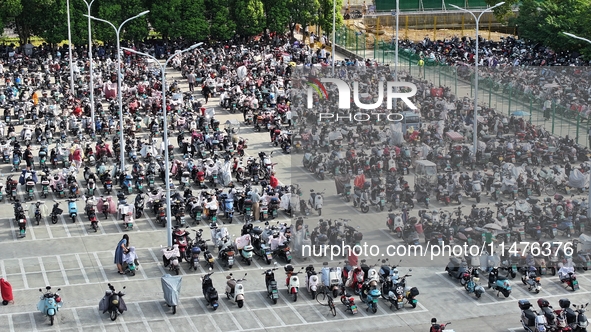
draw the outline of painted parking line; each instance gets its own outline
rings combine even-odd
[[[81,272],[86,284],[90,283],[89,279],[86,273],[85,268],[82,263],[82,261],[80,255],[77,253],[74,254],[79,267],[79,271]]]
[[[64,279],[64,283],[66,286],[70,285],[67,275],[67,274],[60,256],[58,255],[56,255],[57,262],[63,278]]]
[[[135,302],[134,305],[142,321],[145,328],[145,331],[152,332],[152,330],[143,312],[139,303]],[[162,306],[158,306],[160,312],[167,326],[172,326],[167,316],[163,311],[161,307]]]
[[[79,332],[83,332],[82,325],[78,315],[77,312],[76,308],[72,308],[71,311],[75,322]]]

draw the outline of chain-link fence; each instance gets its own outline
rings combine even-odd
[[[478,104],[482,107],[488,107],[508,116],[522,117],[537,126],[542,126],[553,134],[563,137],[567,135],[578,143],[590,147],[591,136],[589,134],[591,126],[589,119],[590,106],[589,97],[576,88],[576,78],[591,79],[591,67],[508,67],[504,68],[483,66],[479,68]],[[413,76],[420,76],[436,86],[448,88],[458,98],[467,97],[471,99],[475,97],[475,66],[449,66],[434,59],[423,57],[399,44],[399,73],[407,73]],[[393,65],[395,61],[395,44],[381,41],[372,36],[366,36],[346,27],[342,27],[337,33],[337,44],[364,58],[372,58],[383,64]],[[574,79],[567,78],[569,85],[562,85],[566,76]],[[364,44],[368,49],[362,49]]]

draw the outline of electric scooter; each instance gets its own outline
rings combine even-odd
[[[242,308],[244,304],[244,287],[241,283],[245,280],[247,273],[245,273],[244,277],[240,279],[235,279],[232,274],[226,277],[227,281],[226,288],[226,294],[227,298],[232,300],[236,303],[239,308]]]
[[[288,292],[292,297],[293,301],[295,302],[297,301],[300,284],[298,275],[299,271],[298,272],[294,272],[294,267],[290,264],[289,264],[284,267],[287,276],[286,281],[286,285],[288,288]],[[304,268],[302,267],[301,267],[300,271]]]
[[[276,304],[279,296],[278,297],[278,292],[277,283],[275,279],[274,271],[278,269],[278,268],[274,267],[276,268],[269,269],[262,273],[265,277],[265,282],[267,290],[267,295],[273,302],[273,304]]]
[[[68,207],[69,215],[72,220],[73,223],[77,222],[76,221],[77,216],[78,216],[76,203],[77,199],[69,199],[67,200],[68,204]]]
[[[38,303],[37,308],[41,313],[49,317],[50,321],[50,325],[53,326],[55,317],[60,308],[62,307],[63,303],[58,293],[61,289],[59,287],[55,293],[51,293],[51,286],[45,287],[46,291],[44,294],[42,289],[38,289],[42,294]]]

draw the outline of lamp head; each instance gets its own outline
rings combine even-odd
[[[147,10],[146,11],[139,13],[136,17],[142,16],[147,14],[151,11]]]

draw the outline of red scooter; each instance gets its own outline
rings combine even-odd
[[[177,227],[173,227],[173,232],[172,237],[173,245],[178,245],[179,253],[180,251],[180,256],[179,260],[185,259],[187,262],[191,262],[191,253],[187,250],[190,242],[189,234],[187,231],[176,226]]]

